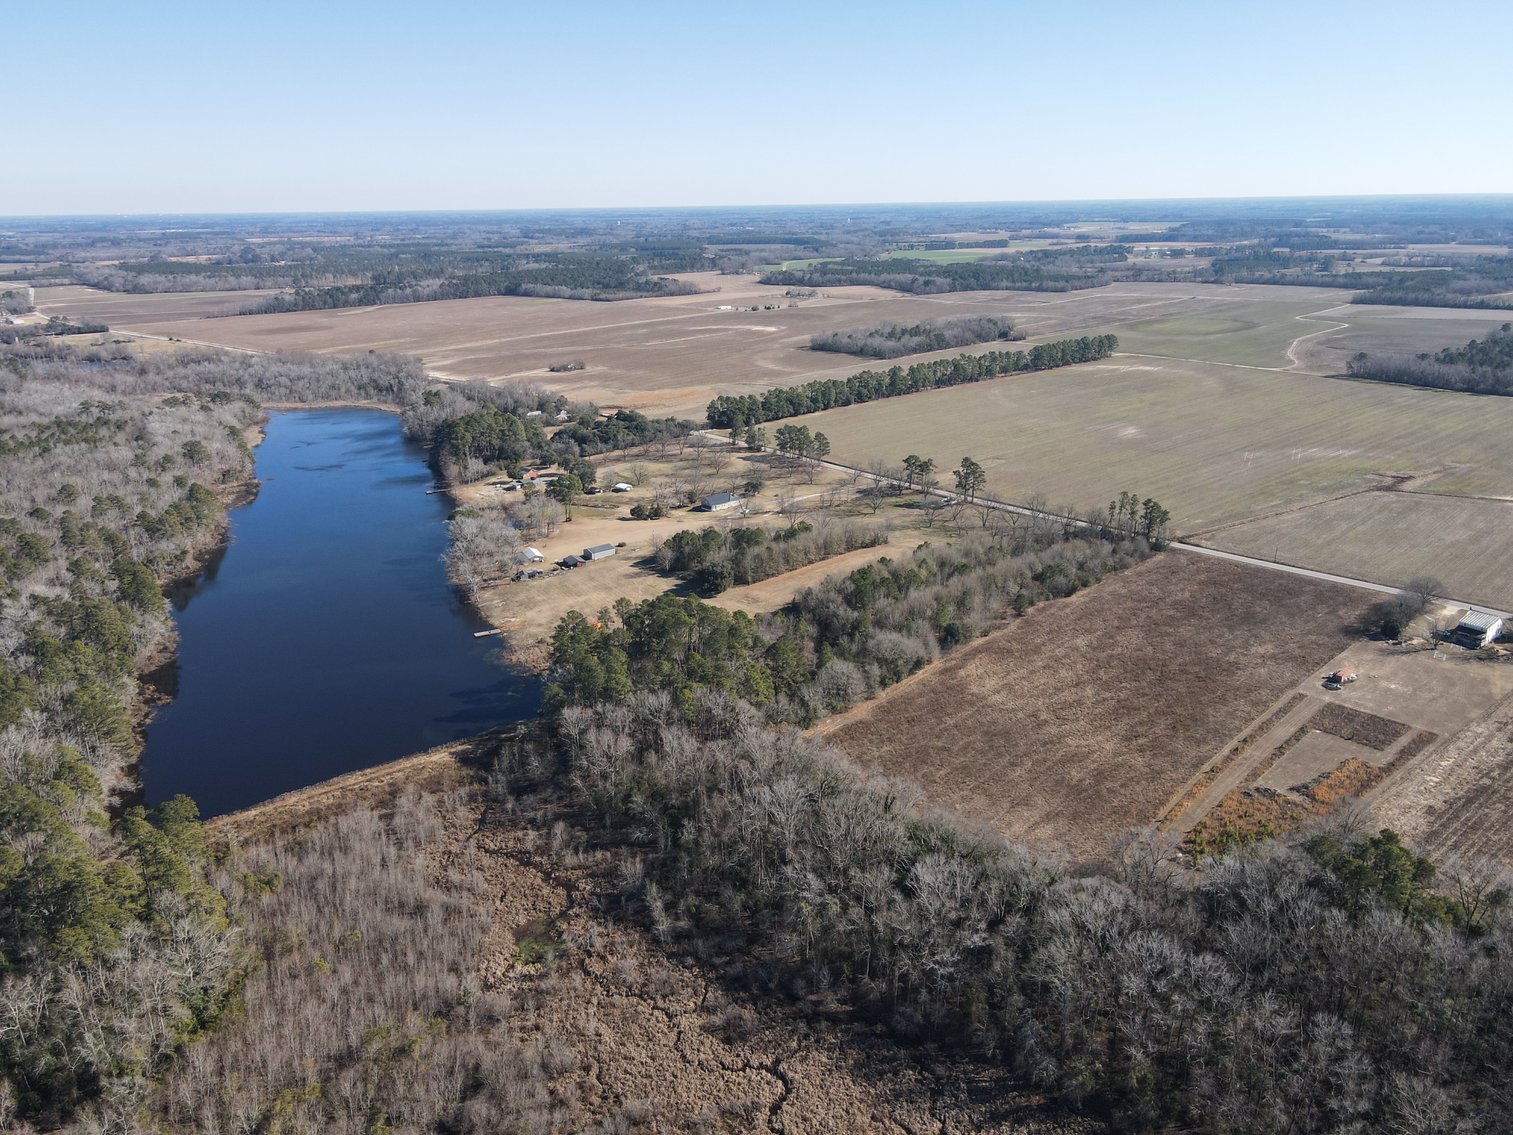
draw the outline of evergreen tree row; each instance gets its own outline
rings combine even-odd
[[[938,388],[967,384],[1021,372],[1038,371],[1108,358],[1119,347],[1116,335],[1108,334],[1043,343],[1028,350],[999,351],[917,363],[907,368],[896,366],[885,371],[865,370],[843,379],[816,380],[793,387],[772,389],[761,395],[727,395],[714,398],[707,406],[707,418],[713,428],[743,429],[749,425]]]

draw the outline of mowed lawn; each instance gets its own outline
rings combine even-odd
[[[1185,553],[1170,552],[1118,573],[1068,599],[1044,603],[1013,623],[951,654],[868,703],[823,724],[819,733],[865,766],[917,782],[932,800],[992,824],[1009,839],[1062,846],[1077,858],[1101,856],[1127,829],[1155,822],[1175,793],[1286,691],[1347,646],[1371,597],[1364,592]]]

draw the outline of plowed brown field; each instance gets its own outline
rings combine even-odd
[[[919,782],[934,800],[987,821],[1010,838],[1060,845],[1079,857],[1097,856],[1128,828],[1154,822],[1173,794],[1285,691],[1345,648],[1368,599],[1360,592],[1186,554],[1166,553],[1069,598],[1038,606],[1029,615],[907,680],[880,698],[827,723],[820,732],[859,762]]]

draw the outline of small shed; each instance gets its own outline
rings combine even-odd
[[[517,554],[516,559],[518,563],[539,563],[544,561],[544,556],[541,551],[533,547],[525,547]]]
[[[710,512],[720,511],[736,507],[741,504],[741,497],[728,492],[723,492],[706,496],[701,502],[700,506],[702,510]]]
[[[622,493],[632,491],[633,486],[629,483],[625,482],[618,482],[612,485],[612,491],[616,493]]]
[[[562,567],[568,569],[572,569],[577,567],[585,561],[578,556],[573,554],[569,554],[560,561]]]
[[[1467,611],[1452,633],[1451,638],[1461,645],[1473,648],[1481,648],[1495,641],[1504,629],[1504,619],[1490,612]]]
[[[617,553],[614,544],[602,544],[583,549],[582,560],[591,561],[611,557]]]

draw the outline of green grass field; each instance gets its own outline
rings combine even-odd
[[[896,461],[910,451],[934,458],[941,469],[950,470],[967,454],[987,468],[991,496],[1020,501],[1039,491],[1054,505],[1098,508],[1123,489],[1155,497],[1170,509],[1178,533],[1195,534],[1389,483],[1389,475],[1417,475],[1416,488],[1513,496],[1513,401],[1203,363],[1117,356],[1108,362],[987,382],[824,412],[797,420],[826,433],[839,460],[862,466],[875,456]],[[1386,507],[1360,521],[1348,566],[1330,558],[1329,569],[1389,580],[1398,568],[1396,514]],[[1280,558],[1316,567],[1318,541],[1327,542],[1334,523],[1326,512],[1310,509],[1279,533]],[[1513,604],[1513,527],[1497,527],[1499,502],[1466,500],[1466,511],[1487,514],[1482,530],[1507,564],[1494,586]],[[1368,500],[1397,499],[1400,494],[1372,493]],[[1228,547],[1221,531],[1210,542]]]

